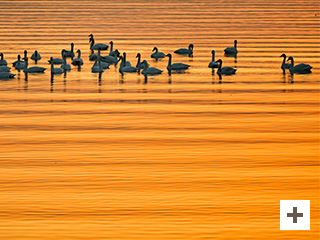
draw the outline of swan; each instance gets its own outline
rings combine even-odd
[[[101,61],[100,48],[98,51],[98,55],[96,59],[94,64],[91,69],[92,71],[92,73],[102,73],[104,71],[102,65]]]
[[[90,36],[89,43],[92,43],[90,44],[90,48],[92,52],[93,54],[94,52],[92,51],[96,50],[99,50],[100,48],[101,51],[106,50],[108,49],[108,45],[101,43],[99,43],[95,44],[95,42],[94,38],[92,34],[91,35],[90,33],[89,38]]]
[[[60,68],[54,68],[54,63],[53,59],[54,61],[53,57],[50,58],[51,66],[51,72],[52,76],[54,74],[60,74],[64,73],[64,69]]]
[[[74,43],[71,43],[71,50],[69,51],[65,51],[66,57],[73,59],[75,57],[74,50]]]
[[[71,69],[71,65],[69,63],[68,65],[66,60],[67,56],[66,53],[64,53],[63,56],[63,60],[64,62],[61,66],[62,69],[68,71],[72,70]]]
[[[21,60],[20,61],[20,69],[23,69],[24,67],[25,62]],[[16,60],[16,61],[12,63],[13,67],[15,67],[17,70],[16,65],[18,62],[18,60]],[[27,50],[25,50],[24,53],[24,58],[23,59],[27,58]],[[18,56],[20,56],[19,54]]]
[[[215,68],[219,67],[219,63],[215,61],[215,52],[213,49],[211,53],[212,53],[212,60],[209,64],[208,67],[211,68]]]
[[[0,53],[0,66],[7,66],[7,62],[4,58],[4,54],[2,53]]]
[[[292,74],[296,73],[301,74],[311,73],[312,66],[311,66],[308,64],[306,64],[302,63],[295,66],[294,65],[294,61],[293,57],[290,56],[287,61],[291,60],[291,63],[289,69],[290,73]]]
[[[21,57],[19,54],[17,57],[18,59],[15,63],[14,65],[15,69],[19,71],[24,69],[25,67],[25,63],[26,63],[25,61],[21,61]],[[28,58],[26,56],[26,55],[26,53],[24,59]]]
[[[123,52],[123,55],[125,66],[131,66],[131,63],[128,61],[126,61],[126,52]]]
[[[50,60],[47,61],[51,64],[51,61],[53,61],[53,64],[63,64],[64,63],[63,56],[65,52],[65,50],[64,48],[61,52],[61,54],[62,58],[52,58],[51,56]]]
[[[168,65],[167,68],[169,71],[172,70],[184,70],[189,68],[191,66],[186,64],[180,63],[176,63],[172,64],[172,56],[169,52],[169,54],[165,55],[169,57]]]
[[[289,69],[291,65],[290,63],[285,63],[286,59],[286,54],[283,54],[279,57],[283,57],[283,61],[281,67],[281,68],[285,74],[285,69]]]
[[[131,66],[127,66],[126,63],[125,59],[124,55],[125,57],[125,51],[123,54],[124,56],[119,57],[121,58],[121,62],[119,70],[120,73],[127,72],[137,72],[138,69],[135,67]]]
[[[81,58],[81,50],[79,49],[77,50],[78,56],[78,57],[74,59],[73,58],[72,64],[75,66],[79,66],[83,65],[83,60]]]
[[[110,49],[109,56],[112,56],[117,57],[119,53],[119,51],[117,49],[113,51],[113,41],[111,41],[109,42],[110,46]]]
[[[155,52],[151,54],[151,58],[159,59],[160,58],[164,58],[165,56],[166,55],[162,52],[159,52],[157,47],[154,47],[152,51],[153,52]]]
[[[236,74],[234,73],[238,70],[231,67],[223,67],[222,69],[222,60],[220,59],[216,61],[220,64],[219,65],[217,73],[223,75],[221,74],[225,75],[229,75]]]
[[[0,79],[7,79],[14,78],[15,74],[14,74],[7,72],[0,72]]]
[[[179,49],[175,51],[174,52],[174,53],[181,54],[187,54],[191,55],[193,54],[193,50],[194,46],[193,44],[189,44],[188,49],[184,48]]]
[[[28,58],[25,58],[25,62],[24,71],[26,73],[42,73],[47,69],[45,68],[36,66],[28,68]]]
[[[32,54],[31,59],[35,61],[36,64],[38,60],[41,60],[41,57],[37,50],[34,50],[36,51]]]
[[[147,75],[157,75],[162,73],[163,71],[159,69],[152,67],[150,68],[148,67],[149,65],[145,59],[142,63],[142,64],[144,67],[142,71],[142,74],[146,76]]]
[[[7,66],[0,66],[0,72],[10,72],[10,70],[11,68]]]
[[[234,47],[228,47],[225,49],[224,50],[225,54],[233,54],[238,53],[237,48],[237,40],[234,40]]]
[[[137,59],[138,57],[137,61],[136,68],[140,70],[140,69],[144,69],[144,65],[141,61],[141,55],[139,52],[136,57]]]

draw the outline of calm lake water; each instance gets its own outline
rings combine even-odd
[[[317,239],[319,235],[319,97],[320,66],[319,59],[319,2],[315,0],[305,1],[299,0],[189,1],[0,1],[0,50],[10,64],[27,48],[30,57],[35,49],[43,56],[38,65],[48,68],[45,74],[30,75],[27,82],[23,73],[12,70],[16,75],[15,79],[0,82],[0,179],[1,183],[0,204],[0,239],[269,239]],[[92,74],[88,38],[89,33],[94,34],[96,42],[114,41],[114,47],[127,53],[128,60],[135,64],[137,51],[153,66],[165,70],[162,75],[149,77],[147,84],[141,74],[126,74],[122,77],[114,66],[104,72],[99,83],[97,74]],[[311,200],[311,231],[279,231],[279,201],[290,199]],[[71,41],[75,43],[75,50],[81,49],[85,64],[79,73],[75,67],[65,76],[58,76],[50,83],[50,67],[46,62],[51,56],[60,57],[61,48],[69,49]],[[187,45],[194,43],[194,54],[192,58],[173,54],[173,61],[191,64],[190,69],[183,74],[166,74],[167,58],[156,62],[150,58],[152,48],[157,45],[160,51],[168,53]],[[303,62],[313,66],[313,74],[290,76],[281,72],[282,53],[293,56],[296,64]],[[238,68],[236,75],[219,77],[208,68],[213,48],[217,58],[223,59],[223,65]],[[238,40],[238,59],[224,56],[223,49],[233,45],[234,38]]]

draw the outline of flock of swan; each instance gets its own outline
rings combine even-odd
[[[134,67],[126,58],[126,52],[120,53],[117,49],[113,50],[113,41],[109,41],[110,47],[109,55],[102,56],[100,52],[109,50],[109,45],[102,43],[95,43],[94,35],[90,34],[89,37],[89,41],[91,53],[88,60],[95,62],[94,63],[91,69],[93,73],[99,73],[99,79],[104,70],[109,68],[110,65],[116,65],[120,62],[119,72],[122,74],[127,73],[141,72],[144,76],[161,74],[164,71],[150,66],[146,60],[141,61],[141,54],[137,53],[137,63]],[[71,58],[72,62],[71,64],[78,67],[80,69],[84,63],[81,57],[81,51],[77,50],[77,56],[75,59],[74,46],[72,42],[70,51],[63,49],[61,52],[61,58],[55,58],[51,57],[48,62],[51,66],[51,73],[52,77],[57,74],[61,74],[71,70],[71,65],[66,62],[67,58]],[[283,59],[281,67],[284,74],[286,69],[292,74],[296,73],[301,74],[311,73],[312,66],[302,63],[295,66],[293,57],[288,57],[284,54],[282,54]],[[172,63],[172,54],[160,52],[157,47],[154,47],[152,51],[151,58],[158,60],[163,58],[168,57],[168,62],[167,69],[170,76],[172,70],[173,71],[182,72],[190,67],[190,65],[182,63]],[[23,60],[19,54],[17,57],[17,61],[13,62],[13,67],[18,71],[22,70],[26,73],[45,73],[46,68],[37,66],[29,67],[28,53],[25,49]],[[212,60],[207,67],[214,69],[217,68],[217,73],[221,78],[221,75],[233,75],[238,70],[231,67],[222,67],[223,62],[221,59],[215,60],[215,51],[212,49]],[[11,68],[7,66],[7,62],[4,58],[3,53],[0,53],[0,79],[7,79],[14,78],[15,74],[10,73]],[[192,56],[194,45],[190,44],[187,48],[181,48],[173,52],[177,54]],[[232,56],[236,57],[238,52],[237,47],[237,40],[234,40],[234,47],[227,47],[224,51],[226,56]],[[40,52],[36,51],[32,54],[31,59],[36,63],[41,60]],[[60,67],[55,67],[55,65],[60,65]],[[288,61],[292,61],[289,63],[285,63]]]

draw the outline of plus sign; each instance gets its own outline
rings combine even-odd
[[[293,207],[293,213],[287,213],[287,217],[293,217],[293,223],[297,223],[297,218],[299,217],[303,217],[303,213],[297,213],[297,207]]]

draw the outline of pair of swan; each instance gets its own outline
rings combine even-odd
[[[193,44],[189,44],[188,49],[184,48],[179,49],[175,51],[174,52],[174,53],[181,54],[188,54],[190,57],[193,53],[194,44],[193,46]]]
[[[285,64],[287,55],[283,53],[280,57],[283,57],[283,62],[282,60],[281,68],[283,71],[284,74],[285,72],[286,71],[284,70],[289,69],[290,74],[294,74],[295,73],[300,74],[304,74],[311,73],[312,66],[311,66],[308,64],[306,64],[302,63],[295,66],[294,65],[294,61],[293,57],[290,56],[287,60],[287,61],[291,61],[291,63],[286,63]]]
[[[237,40],[234,40],[234,46],[232,47],[228,47],[224,49],[225,54],[229,54],[233,55],[231,54],[236,54],[238,53],[237,46]]]

